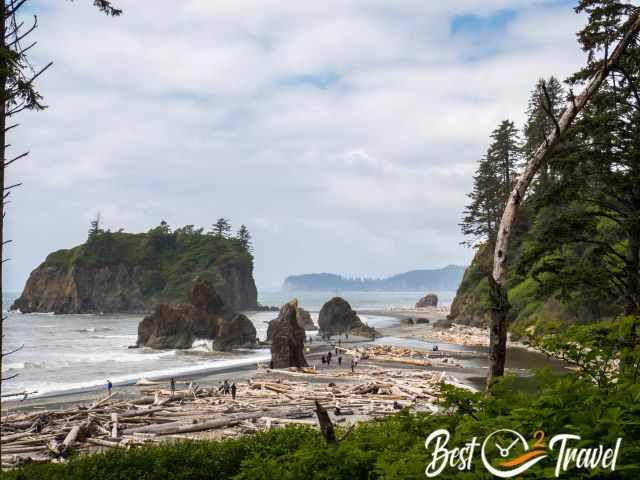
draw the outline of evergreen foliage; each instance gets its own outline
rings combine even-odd
[[[174,230],[164,221],[145,233],[130,233],[119,231],[104,230],[97,225],[91,224],[96,227],[89,237],[86,243],[68,250],[61,250],[51,253],[46,260],[47,264],[67,269],[71,266],[94,268],[123,265],[128,268],[143,267],[144,274],[143,285],[143,294],[164,301],[181,301],[186,300],[194,276],[199,275],[217,285],[222,284],[222,278],[219,274],[220,269],[232,264],[244,265],[250,271],[253,267],[253,258],[250,247],[237,238],[227,238],[203,234],[203,228],[195,229],[192,224]]]

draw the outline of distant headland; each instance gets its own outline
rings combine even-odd
[[[379,279],[365,278],[350,278],[331,273],[315,273],[289,276],[284,280],[283,289],[288,290],[333,291],[412,291],[435,290],[456,290],[460,284],[466,267],[454,265],[449,265],[440,269],[430,269],[414,270]]]

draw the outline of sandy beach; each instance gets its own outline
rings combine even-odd
[[[365,421],[392,414],[402,408],[437,412],[438,383],[447,382],[460,387],[479,390],[483,388],[486,371],[486,330],[457,325],[442,329],[433,327],[434,322],[447,318],[446,309],[386,309],[359,312],[365,315],[379,315],[399,319],[398,323],[378,330],[382,336],[374,340],[359,338],[322,340],[317,334],[307,346],[306,355],[310,368],[302,370],[288,369],[272,370],[265,362],[176,376],[176,396],[170,395],[169,377],[116,386],[111,397],[105,397],[106,389],[91,389],[26,399],[20,398],[2,403],[2,462],[6,467],[18,464],[28,458],[45,461],[64,458],[68,447],[61,447],[74,427],[87,430],[85,441],[73,440],[75,450],[86,453],[119,446],[127,447],[138,443],[170,441],[183,438],[229,438],[261,430],[295,424],[319,426],[315,411],[317,401],[328,410],[332,421],[339,425]],[[508,371],[527,377],[531,366],[548,364],[561,370],[562,364],[553,364],[540,355],[518,348],[510,348]],[[238,386],[236,400],[222,393],[220,387],[225,380]],[[334,354],[331,365],[323,365],[319,359],[330,351]],[[351,360],[358,358],[358,365],[351,371]],[[428,319],[429,323],[416,323],[417,319]]]

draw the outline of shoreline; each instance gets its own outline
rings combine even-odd
[[[423,342],[427,344],[416,348],[430,349],[434,344],[445,348],[448,357],[463,356],[468,359],[471,352],[466,352],[457,347],[484,347],[488,345],[486,330],[454,324],[451,329],[436,330],[432,325],[434,321],[445,319],[448,314],[448,308],[401,308],[360,310],[358,314],[380,316],[398,319],[398,324],[376,329],[383,335],[373,342],[384,344],[397,344],[399,340]],[[113,382],[114,388],[121,392],[122,398],[133,398],[136,394],[136,382],[143,378],[155,382],[167,382],[171,378],[175,378],[177,382],[221,382],[227,378],[245,378],[257,372],[260,364],[267,364],[271,355],[266,351],[263,357],[240,359],[234,365],[204,367],[187,372],[161,374],[146,376],[142,372],[138,375],[132,374],[132,379],[122,382]],[[24,400],[19,397],[3,399],[1,404],[2,412],[47,408],[75,403],[89,402],[95,399],[95,395],[105,391],[104,385],[95,385],[33,395]],[[315,334],[312,345],[306,344],[309,351],[306,355],[311,361],[320,359],[321,353],[329,348],[329,344]],[[477,386],[478,382],[469,379],[464,367],[458,371],[450,373],[460,375],[459,380],[470,386]],[[408,318],[428,318],[431,323],[410,325],[402,322]],[[354,338],[347,341],[342,340],[342,345],[359,345],[372,342],[362,338]],[[448,370],[456,367],[454,358],[451,364],[441,366]],[[256,350],[268,348],[268,345],[258,345]],[[510,342],[509,347],[520,346]],[[484,354],[477,354],[476,358],[481,358]]]

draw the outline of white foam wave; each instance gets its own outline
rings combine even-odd
[[[213,351],[213,340],[205,339],[195,339],[192,344],[192,346],[190,350],[195,351],[206,352],[208,353]]]
[[[270,357],[268,350],[260,350],[252,355],[240,358],[215,360],[199,363],[195,365],[187,365],[158,370],[141,371],[136,373],[116,376],[111,376],[110,379],[115,387],[132,384],[140,378],[151,380],[159,380],[176,376],[204,373],[228,368],[248,366],[269,361]],[[73,391],[96,389],[106,384],[106,379],[97,379],[88,381],[71,383],[57,382],[45,382],[16,385],[16,391],[28,390],[39,392],[29,396],[32,398]],[[3,402],[10,399],[2,399]]]

